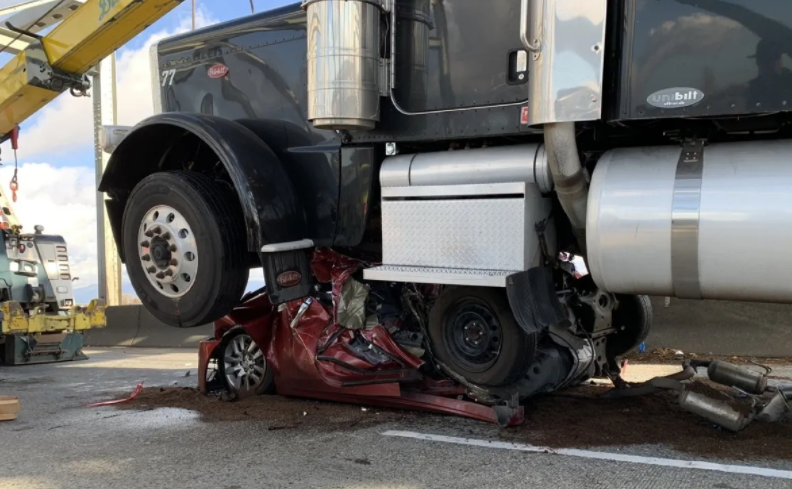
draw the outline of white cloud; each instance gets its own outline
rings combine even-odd
[[[63,236],[67,240],[73,276],[81,278],[74,287],[96,286],[97,280],[97,241],[95,175],[93,169],[88,167],[74,167],[58,168],[46,163],[27,163],[20,166],[18,172],[19,189],[17,202],[12,204],[26,232],[33,232],[33,227],[39,224],[45,226],[45,233]],[[11,200],[11,194],[8,187],[14,171],[13,165],[6,164],[0,170],[0,182],[7,197]]]
[[[39,113],[33,124],[23,124],[19,143],[24,149],[24,157],[42,160],[54,159],[52,155],[93,146],[93,110],[91,97],[76,98],[67,93],[62,95]],[[151,33],[140,49],[123,49],[118,52],[116,65],[117,75],[118,121],[122,125],[132,125],[153,114],[153,106],[151,88],[151,73],[149,61],[149,50],[154,43],[166,37],[189,31],[191,27],[191,17],[181,18],[176,30],[167,30]],[[201,27],[218,22],[207,11],[199,9],[196,19],[197,26]],[[4,151],[8,154],[8,150],[4,147]]]

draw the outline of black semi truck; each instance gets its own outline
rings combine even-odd
[[[250,270],[262,267],[270,300],[276,305],[327,292],[314,281],[310,262],[313,250],[328,248],[371,264],[355,280],[368,287],[371,311],[400,306],[403,317],[422,314],[399,295],[422,295],[428,332],[425,345],[453,379],[493,389],[516,385],[520,396],[615,372],[617,358],[644,340],[652,323],[648,296],[792,303],[792,133],[792,2],[781,0],[310,0],[164,40],[151,51],[157,114],[134,127],[116,147],[99,189],[111,196],[106,205],[118,247],[139,298],[157,318],[176,327],[195,327],[228,315],[244,293]]]

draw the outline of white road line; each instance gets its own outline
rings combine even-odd
[[[416,439],[420,440],[499,449],[515,450],[526,452],[544,453],[584,458],[669,467],[712,471],[769,477],[783,479],[792,479],[792,471],[780,470],[759,467],[721,464],[698,461],[690,461],[629,455],[574,449],[555,449],[524,444],[482,440],[427,434],[405,431],[387,431],[381,434],[385,436]]]

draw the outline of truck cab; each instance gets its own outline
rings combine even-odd
[[[273,307],[324,293],[311,262],[317,251],[326,248],[368,264],[357,280],[374,290],[385,285],[406,295],[419,294],[426,311],[401,310],[425,327],[428,348],[448,375],[465,384],[512,391],[523,397],[617,371],[617,358],[643,342],[652,324],[648,296],[790,303],[792,295],[785,264],[759,260],[749,251],[761,243],[766,256],[781,256],[792,243],[788,207],[792,206],[789,127],[792,8],[781,0],[491,0],[309,0],[160,41],[151,51],[156,114],[119,137],[99,190],[110,195],[107,208],[119,249],[139,298],[156,317],[173,326],[193,327],[220,319],[238,303],[252,269],[262,268]]]

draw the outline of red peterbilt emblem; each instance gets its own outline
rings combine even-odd
[[[521,113],[521,125],[528,125],[530,120],[530,111],[529,107],[523,107]]]
[[[217,64],[209,68],[208,72],[209,78],[217,79],[225,77],[229,72],[229,68],[222,64]]]
[[[300,273],[295,271],[288,271],[282,273],[277,277],[276,282],[282,287],[292,287],[300,283],[302,277]]]

